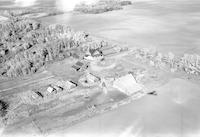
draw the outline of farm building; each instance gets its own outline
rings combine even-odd
[[[71,81],[58,81],[54,84],[56,85],[63,88],[65,90],[70,90],[78,86],[77,85],[77,84]]]
[[[96,61],[104,59],[104,56],[100,53],[95,52],[95,54],[93,55],[85,55],[84,58],[85,60],[92,61]]]
[[[88,68],[88,64],[85,62],[77,61],[79,62],[75,62],[77,63],[73,65],[72,68],[76,70],[77,71],[81,71]]]
[[[48,87],[47,90],[50,94],[51,93],[55,90],[53,87]]]
[[[104,48],[106,49],[101,49],[102,53],[104,56],[118,53],[121,51],[121,47],[113,46],[115,47]]]
[[[79,81],[84,87],[88,87],[96,85],[100,80],[100,78],[90,73],[86,73],[86,74],[82,76],[79,80]]]
[[[74,65],[71,67],[77,71],[78,71],[82,68],[79,66]]]
[[[58,88],[54,88],[57,86],[51,87],[53,86],[49,86],[47,89],[47,92],[51,94],[55,94],[60,90]]]
[[[136,82],[135,78],[130,74],[128,74],[126,75],[121,77],[115,80],[113,84],[113,87],[126,94],[127,95],[129,95],[134,94],[134,93],[143,89],[142,85],[141,85],[137,83]]]
[[[107,50],[111,49],[115,47],[115,45],[111,45],[113,46],[105,46],[100,48],[101,51]]]

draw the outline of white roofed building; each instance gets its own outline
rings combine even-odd
[[[126,75],[116,79],[113,84],[113,87],[126,94],[126,95],[130,95],[134,94],[134,93],[139,91],[143,89],[143,86],[142,85],[137,83],[135,79],[132,75],[133,74],[128,74]]]

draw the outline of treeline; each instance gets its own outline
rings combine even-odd
[[[3,15],[7,17],[16,16],[21,16],[32,13],[33,11],[29,9],[16,9],[14,10],[5,10],[2,12],[2,16]]]
[[[131,5],[132,3],[131,1],[117,0],[99,0],[97,3],[89,5],[83,3],[76,6],[74,10],[77,11],[84,13],[93,14],[97,14],[106,12],[115,10],[119,10],[123,9],[123,6]]]
[[[24,8],[22,9],[16,9],[6,10],[0,11],[0,13],[4,16],[9,17],[13,17],[13,16],[17,17],[18,16],[22,16],[30,14],[41,13],[47,13],[46,17],[47,16],[51,16],[61,14],[65,13],[55,8]]]
[[[89,5],[83,3],[79,5],[76,6],[75,11],[78,11],[83,13],[96,14],[102,13],[115,10],[119,10],[123,8],[121,7],[125,5],[125,3],[121,3],[120,1],[116,0],[101,0],[97,2],[97,3]]]
[[[137,47],[134,51],[135,57],[142,60],[142,61],[146,61],[150,63],[149,64],[156,67],[157,68],[169,67],[171,72],[181,71],[185,72],[189,74],[200,75],[200,56],[197,54],[185,54],[181,56],[177,56],[170,52],[167,54],[163,54],[156,51],[151,51],[147,49],[137,49]]]
[[[82,32],[75,32],[68,27],[63,25],[56,25],[46,26],[37,21],[28,19],[24,19],[20,17],[12,17],[9,21],[1,25],[0,32],[1,32],[0,37],[0,75],[11,77],[16,77],[33,73],[37,72],[40,68],[50,61],[53,61],[59,58],[60,59],[70,56],[70,50],[74,48],[79,47],[82,43],[86,42],[88,35]]]

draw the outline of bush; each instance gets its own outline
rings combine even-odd
[[[0,117],[2,117],[6,116],[8,107],[9,106],[8,103],[7,103],[2,100],[0,100]]]

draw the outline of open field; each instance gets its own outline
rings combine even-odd
[[[116,11],[95,15],[84,15],[68,13],[68,14],[44,18],[40,20],[49,23],[58,23],[67,24],[77,30],[83,30],[93,34],[99,36],[113,40],[126,43],[131,46],[154,48],[158,50],[163,52],[167,52],[172,51],[177,54],[190,53],[200,53],[199,45],[200,43],[198,37],[200,33],[199,27],[200,21],[199,17],[200,13],[200,2],[197,0],[176,0],[172,1],[158,0],[149,0],[145,1],[136,1],[133,5],[127,6],[124,10]]]
[[[65,133],[70,136],[89,136],[89,137],[94,135],[98,137],[103,136],[108,137],[119,137],[123,136],[130,137],[141,137],[145,136],[152,137],[156,136],[169,137],[175,137],[179,136],[194,137],[199,135],[199,124],[200,120],[198,107],[199,103],[198,99],[200,95],[198,91],[199,91],[199,85],[191,83],[185,80],[179,79],[172,79],[169,83],[157,89],[159,92],[157,97],[153,96],[145,96],[144,98],[135,101],[130,104],[113,111],[94,118],[74,126],[68,129]],[[92,131],[90,130],[92,126]]]

